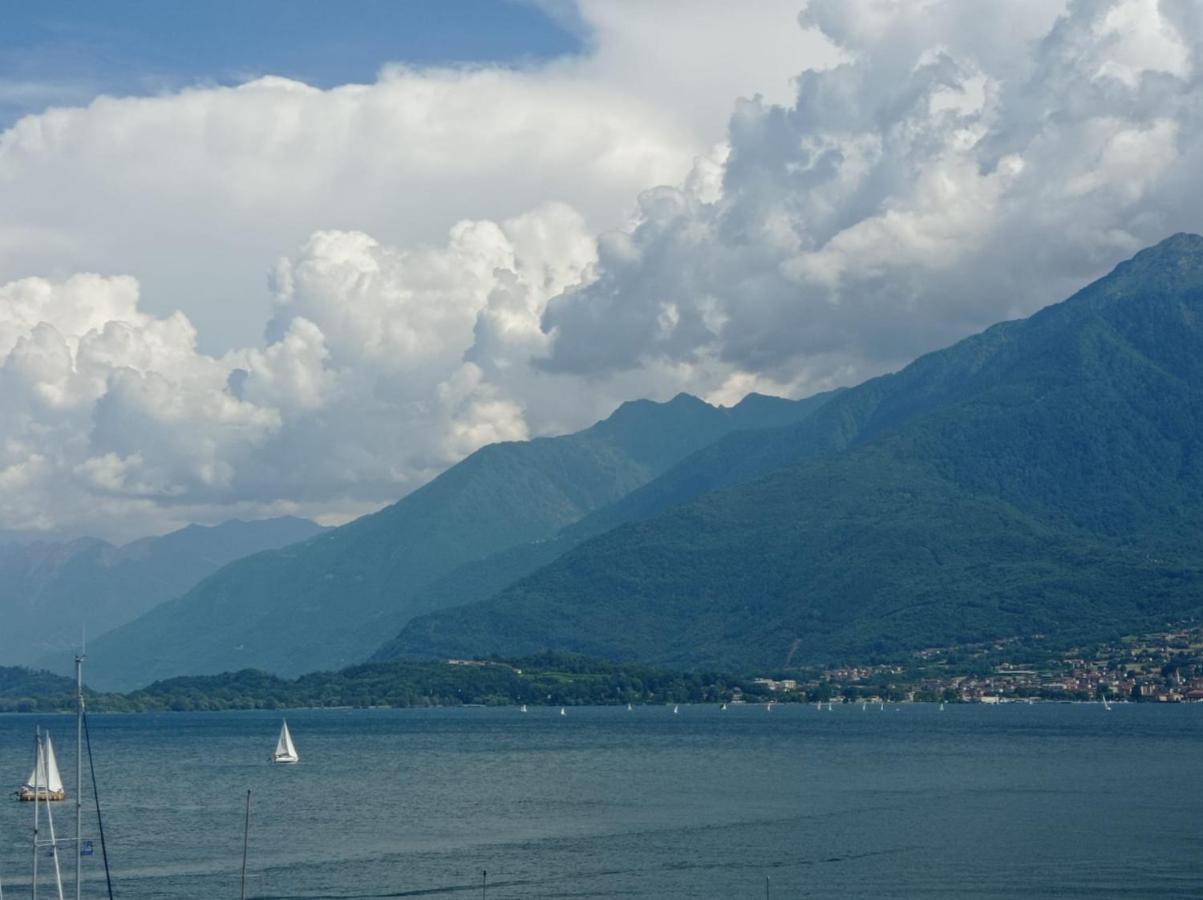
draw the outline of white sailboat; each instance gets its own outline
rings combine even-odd
[[[720,709],[723,711],[727,710],[727,703],[725,702],[724,701],[721,705]]]
[[[627,711],[632,711],[633,708],[631,703],[628,703],[626,707]]]
[[[285,719],[282,725],[275,750],[272,757],[272,762],[280,764],[295,764],[300,760],[294,745]]]
[[[562,716],[566,716],[566,711],[565,707],[561,707],[560,711],[560,715]]]
[[[679,713],[679,707],[678,705],[674,705],[673,712],[674,715]]]
[[[66,795],[49,733],[37,728],[35,732],[35,758],[32,772],[18,793],[19,799],[33,802],[32,859],[30,882],[32,900],[37,900],[42,879],[39,875],[39,858],[49,854],[53,863],[54,895],[60,900],[65,900],[64,886],[60,861],[59,844],[54,821],[52,801],[63,801]],[[77,727],[75,829],[74,839],[63,839],[64,844],[74,845],[75,867],[75,897],[80,899],[82,884],[82,855],[91,853],[91,841],[82,841],[82,817],[84,738],[87,733],[82,674],[83,647],[75,658],[76,684],[76,715]],[[102,830],[100,839],[101,853],[105,860],[105,872],[109,898],[113,896],[111,883],[108,879],[108,862]],[[101,813],[93,768],[92,790],[97,802],[97,816]],[[91,768],[91,750],[89,741],[87,756]],[[41,827],[44,804],[45,830]],[[5,896],[0,886],[0,900]]]
[[[528,708],[526,704],[523,704],[520,711],[523,713],[527,713],[528,712]]]
[[[45,733],[44,740],[38,741],[35,765],[28,778],[19,791],[19,800],[24,801],[64,801],[66,796],[49,733]]]

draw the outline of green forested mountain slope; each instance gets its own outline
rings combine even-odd
[[[129,687],[163,677],[256,667],[287,675],[361,661],[416,613],[435,608],[441,598],[417,596],[421,588],[461,566],[521,544],[544,540],[588,512],[612,502],[652,478],[684,456],[734,429],[776,425],[802,414],[806,404],[757,396],[729,409],[717,408],[685,394],[665,403],[640,401],[624,404],[608,419],[574,435],[486,446],[393,506],[302,543],[244,559],[219,571],[185,595],[159,607],[95,643],[90,652],[90,681],[102,687]]]
[[[120,547],[92,538],[61,542],[40,541],[0,545],[0,663],[28,663],[69,668],[84,628],[91,638],[126,623],[162,602],[180,595],[226,563],[251,553],[287,545],[322,532],[322,527],[294,516],[257,521],[230,521],[214,526],[192,525],[160,537],[142,539]]]
[[[553,561],[588,538],[607,531],[630,518],[634,520],[650,514],[646,505],[625,505],[625,496],[614,503],[602,507],[563,528],[555,536],[542,540],[524,543],[464,564],[425,585],[415,593],[412,603],[415,610],[424,611],[461,606],[487,599],[511,584]],[[733,424],[741,428],[720,441],[724,442],[735,436],[759,436],[765,441],[770,430],[788,420],[803,421],[840,392],[836,391],[819,394],[783,405],[782,400],[751,394],[731,411],[737,415]],[[377,660],[389,660],[406,654],[398,649],[395,637],[379,648],[371,658]],[[691,459],[703,450],[686,458]]]
[[[630,498],[698,495],[699,487],[730,485],[654,517],[595,537],[488,601],[415,619],[392,646],[394,653],[460,655],[525,653],[547,647],[678,665],[777,666],[1024,633],[1067,640],[1196,614],[1203,605],[1203,462],[1203,238],[1180,234],[1138,255],[1077,295],[1024,321],[1006,323],[836,397],[799,425],[769,433],[728,438],[697,454]],[[748,484],[739,475],[770,458],[795,462]]]

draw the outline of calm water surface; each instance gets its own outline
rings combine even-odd
[[[245,791],[253,792],[248,895],[257,898],[479,897],[484,869],[490,898],[763,898],[768,884],[772,897],[1203,897],[1203,706],[1089,705],[1045,704],[992,707],[911,705],[864,711],[857,704],[820,712],[811,706],[758,707],[617,708],[531,709],[296,711],[287,714],[302,761],[292,768],[269,765],[281,715],[260,712],[93,716],[90,723],[117,897],[127,898],[237,898]],[[74,783],[74,722],[70,717],[0,716],[0,773],[15,788],[30,768],[33,725],[50,727],[66,781]],[[28,896],[30,806],[7,800],[0,807],[0,874],[6,898]],[[100,851],[85,861],[85,897],[103,896]],[[59,831],[70,831],[73,804],[56,805]]]

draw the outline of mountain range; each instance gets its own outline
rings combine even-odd
[[[1179,234],[1140,254],[1066,301],[1021,321],[1005,323],[835,397],[803,422],[766,432],[733,435],[690,457],[624,501],[627,522],[588,540],[485,601],[416,618],[379,656],[516,654],[545,647],[680,666],[769,667],[842,660],[1018,635],[1073,641],[1199,615],[1203,594],[1203,237]]]
[[[258,521],[230,521],[214,526],[191,525],[171,533],[118,546],[91,537],[62,542],[35,540],[0,543],[0,606],[5,622],[0,632],[0,662],[68,665],[84,630],[92,639],[137,617],[161,603],[187,591],[205,577],[235,559],[260,550],[288,545],[323,531],[321,527],[305,519],[284,517]]]
[[[765,671],[807,664],[888,658],[926,647],[1021,637],[1063,645],[1198,617],[1203,604],[1203,237],[1182,234],[1144,251],[1068,299],[1023,320],[1002,323],[860,386],[796,401],[754,395],[728,409],[683,394],[666,403],[631,401],[605,420],[577,434],[487,446],[381,512],[291,545],[241,558],[94,642],[90,673],[98,687],[126,689],[167,677],[258,667],[286,677],[374,658],[524,656],[550,649],[684,668]]]
[[[254,667],[289,676],[361,662],[414,616],[465,599],[453,591],[427,590],[436,582],[513,548],[537,546],[588,513],[613,503],[698,449],[738,429],[773,427],[799,420],[823,404],[825,396],[796,401],[753,395],[731,408],[714,407],[684,393],[665,403],[636,401],[624,404],[607,419],[576,434],[486,446],[388,508],[294,545],[241,558],[200,582],[194,589],[96,640],[90,652],[89,681],[104,688],[126,689],[180,674],[205,674]]]

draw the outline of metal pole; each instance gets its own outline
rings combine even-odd
[[[34,800],[33,854],[32,871],[32,900],[37,900],[38,876],[38,844],[39,822],[39,801],[38,797],[39,791],[41,742],[40,727],[35,727],[35,761],[33,782]]]
[[[246,877],[247,857],[249,838],[249,822],[251,799],[251,789],[247,789],[244,825],[244,843],[242,865],[241,879],[240,900],[245,900],[246,892]]]
[[[82,873],[82,781],[83,729],[83,717],[84,703],[82,681],[82,666],[84,658],[84,652],[81,644],[81,651],[75,658],[77,697],[76,799],[75,844],[75,900],[81,899]]]
[[[766,875],[765,880],[765,896],[766,900],[771,900],[770,893],[770,877]]]
[[[109,900],[113,900],[111,875],[107,853],[104,828],[96,782],[94,763],[90,742],[90,732],[85,714],[83,721],[84,733],[89,761],[89,767],[93,791],[98,830],[105,870],[107,892]]]
[[[64,900],[63,886],[55,831],[53,821],[52,810],[48,799],[46,812],[48,828],[50,836],[50,843],[54,865],[56,889],[58,900]]]

